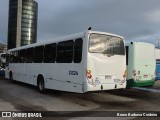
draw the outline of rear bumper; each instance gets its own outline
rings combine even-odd
[[[84,83],[83,90],[85,94],[85,92],[94,91],[103,91],[108,90],[121,89],[125,89],[126,87],[126,81],[125,83],[121,83],[115,84],[117,83],[113,84],[115,83],[109,84],[105,83],[97,85],[91,85],[88,83]]]
[[[127,79],[127,88],[133,87],[137,87],[146,86],[154,85],[155,81],[156,80],[152,80],[140,81],[135,82],[133,79],[129,79],[128,81]]]

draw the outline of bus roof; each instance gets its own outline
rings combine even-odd
[[[126,46],[128,46],[132,44],[130,43],[135,44],[142,44],[154,46],[155,45],[151,43],[141,42],[136,42],[138,41],[132,42],[133,41],[127,42],[126,40],[125,45]]]
[[[56,42],[54,43],[58,42],[62,42],[61,41],[74,39],[81,38],[85,37],[86,34],[96,33],[100,34],[104,34],[114,36],[119,37],[123,39],[123,37],[115,34],[104,32],[96,31],[92,31],[88,30],[83,32],[78,33],[65,36],[57,38],[55,38],[52,40],[40,42],[28,45],[15,48],[7,50],[9,51],[13,51],[23,49],[25,49],[37,46],[45,45],[50,44]]]

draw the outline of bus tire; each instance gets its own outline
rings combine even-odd
[[[13,80],[13,75],[11,70],[9,74],[9,79],[12,80]]]
[[[37,83],[37,85],[39,92],[44,93],[45,91],[45,85],[43,76],[38,76]]]

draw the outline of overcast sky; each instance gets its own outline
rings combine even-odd
[[[114,33],[123,36],[127,40],[145,41],[148,42],[158,44],[158,42],[156,39],[160,38],[160,0],[35,0],[39,3],[38,20],[38,31],[37,42],[50,40],[56,37],[62,36],[75,33],[84,31],[90,26],[94,29],[92,30]],[[8,7],[8,0],[0,0],[0,40],[5,42],[7,41]]]

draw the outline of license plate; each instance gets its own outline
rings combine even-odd
[[[108,75],[104,77],[106,78],[104,79],[112,79],[112,76]]]
[[[148,78],[148,75],[144,75],[144,78]]]

